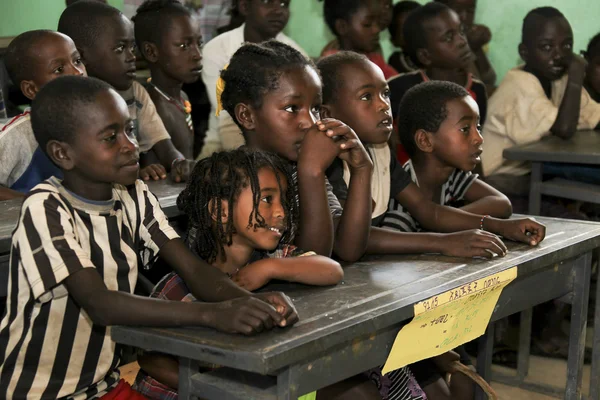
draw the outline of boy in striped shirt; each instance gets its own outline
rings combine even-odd
[[[252,334],[276,326],[289,326],[297,320],[297,315],[288,298],[280,293],[252,294],[240,288],[223,273],[200,260],[191,253],[170,226],[155,197],[138,177],[140,153],[133,137],[133,125],[125,101],[107,84],[94,78],[76,77],[60,77],[45,85],[34,99],[31,120],[37,142],[50,159],[63,171],[64,179],[51,178],[33,188],[25,200],[12,241],[6,310],[0,323],[0,398],[83,399],[98,398],[132,390],[118,377],[119,349],[110,337],[110,325],[165,326],[197,325],[213,327],[222,331]],[[152,262],[159,253],[183,279],[196,297],[209,303],[168,302],[133,295],[139,268]]]

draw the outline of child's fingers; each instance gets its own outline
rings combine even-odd
[[[139,178],[145,181],[148,181],[150,178],[148,173],[146,169],[147,168],[142,168],[144,169],[140,169],[139,174]]]
[[[358,139],[350,139],[340,144],[340,148],[343,150],[349,150],[360,146],[360,143]]]

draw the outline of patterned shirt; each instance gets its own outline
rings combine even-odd
[[[138,275],[138,268],[149,264],[156,258],[161,247],[178,236],[170,226],[156,198],[140,179],[130,187],[114,185],[111,200],[101,202],[84,199],[66,190],[58,179],[52,178],[32,188],[22,207],[20,217],[12,238],[8,280],[6,309],[0,324],[0,399],[34,398],[39,399],[90,399],[100,397],[115,387],[119,380],[118,364],[120,352],[110,335],[110,327],[94,324],[87,313],[70,297],[64,281],[84,268],[95,268],[109,290],[133,293]]]

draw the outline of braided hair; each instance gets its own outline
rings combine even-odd
[[[227,68],[221,71],[220,75],[226,85],[220,98],[223,106],[244,133],[244,129],[235,116],[235,106],[240,103],[246,103],[257,109],[261,107],[264,95],[278,88],[279,80],[282,74],[292,69],[310,67],[318,72],[314,63],[294,48],[288,45],[275,40],[270,40],[259,44],[246,43],[234,53]]]
[[[209,263],[213,263],[220,252],[223,261],[227,261],[223,247],[232,245],[232,238],[235,231],[233,224],[233,212],[241,191],[249,186],[252,190],[253,206],[249,218],[247,228],[263,228],[267,226],[259,211],[259,204],[261,196],[258,174],[262,168],[269,168],[275,171],[281,195],[281,200],[285,215],[285,232],[281,242],[286,243],[291,242],[294,228],[297,224],[299,214],[296,200],[296,185],[293,184],[291,166],[277,155],[243,146],[235,150],[214,153],[211,157],[204,159],[197,163],[185,188],[177,198],[177,207],[188,216],[187,243],[191,250]],[[227,223],[223,224],[214,221],[221,221],[222,215],[221,205],[223,200],[228,201]],[[282,190],[282,176],[287,182],[287,191]]]

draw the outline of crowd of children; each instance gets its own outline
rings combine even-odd
[[[502,159],[502,149],[539,140],[546,134],[569,139],[577,129],[600,128],[600,33],[593,38],[581,58],[573,53],[573,32],[566,18],[554,7],[532,9],[524,18],[518,52],[525,64],[510,70],[496,89],[496,74],[487,55],[491,30],[474,22],[476,0],[438,0],[422,5],[413,1],[369,0],[323,0],[324,20],[336,39],[327,45],[316,63],[283,31],[290,17],[290,0],[236,0],[235,13],[245,22],[203,44],[199,21],[179,0],[145,0],[131,20],[103,0],[68,1],[55,30],[38,30],[21,33],[9,45],[4,60],[11,81],[33,104],[0,129],[0,200],[25,199],[11,243],[6,302],[0,323],[0,398],[106,398],[177,399],[179,362],[166,354],[139,354],[140,371],[133,388],[119,378],[120,349],[111,339],[109,326],[204,326],[227,332],[251,335],[278,327],[290,327],[299,319],[291,300],[284,293],[256,291],[274,280],[325,286],[338,284],[345,274],[336,259],[351,263],[368,254],[435,253],[459,257],[502,257],[507,253],[506,239],[536,246],[545,239],[545,227],[531,218],[512,218],[512,196],[523,196],[530,172],[527,165]],[[449,358],[470,365],[469,356],[462,347],[382,376],[381,366],[319,391],[319,399],[474,399],[473,383],[447,365]],[[194,160],[194,128],[189,97],[181,88],[201,79],[206,87],[212,110],[201,155]],[[144,181],[166,179],[169,173],[171,181],[187,183],[176,201],[186,229],[181,239]],[[133,294],[140,270],[151,267],[159,258],[173,270],[157,282],[149,298]],[[599,184],[598,166],[547,164],[544,173]],[[385,62],[379,42],[379,33],[388,28],[397,51]],[[151,76],[144,85],[136,80],[136,53],[146,62]]]

